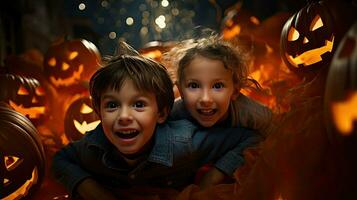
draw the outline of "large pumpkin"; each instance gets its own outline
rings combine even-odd
[[[39,139],[37,130],[29,120],[21,114],[11,109],[4,103],[0,101],[0,183],[0,199],[5,200],[12,200],[30,196],[34,191],[38,189],[43,179],[45,170],[45,156],[43,147]]]
[[[337,50],[333,58],[329,71],[326,85],[325,100],[328,122],[332,136],[333,141],[336,141],[336,137],[354,138],[357,146],[357,68],[357,23],[356,23],[346,35]]]
[[[92,105],[90,98],[87,96],[83,97],[81,97],[71,103],[66,112],[64,123],[65,131],[65,133],[67,137],[70,141],[72,141],[80,139],[83,135],[89,131],[93,130],[100,122],[100,120],[93,108]]]
[[[356,156],[357,148],[357,23],[355,23],[347,33],[341,43],[338,47],[332,60],[327,79],[325,94],[325,116],[329,138],[335,152],[340,160],[335,161],[338,165],[339,178],[334,182],[341,190],[341,195],[340,199],[357,199],[357,195],[356,191],[357,187],[357,160]]]
[[[79,85],[83,81],[88,81],[95,71],[99,68],[101,59],[100,54],[96,46],[92,42],[82,39],[78,39],[76,40],[64,40],[60,42],[55,43],[51,45],[45,55],[44,62],[44,72],[49,81],[57,88],[66,88],[71,87],[75,85]]]
[[[0,75],[0,100],[6,102],[17,111],[28,117],[35,125],[41,124],[48,118],[49,114],[48,114],[50,107],[49,97],[54,94],[49,89],[41,85],[37,79],[18,75],[8,74]]]
[[[350,26],[356,18],[356,9],[352,4],[345,1],[326,0],[322,1],[310,1],[307,5],[290,17],[285,24],[282,30],[281,37],[281,55],[284,61],[291,71],[302,77],[311,80],[319,72],[321,68],[328,67],[332,58],[332,56],[336,48],[336,46]]]

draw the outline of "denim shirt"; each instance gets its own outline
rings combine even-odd
[[[178,121],[169,121],[161,125],[157,125],[154,137],[154,143],[151,151],[146,159],[133,168],[119,165],[115,160],[120,159],[120,156],[113,157],[112,151],[116,149],[105,136],[101,124],[94,130],[85,135],[83,138],[68,145],[55,154],[53,160],[52,171],[56,179],[64,185],[71,193],[75,192],[76,187],[83,179],[91,177],[104,186],[111,188],[125,188],[133,186],[150,186],[180,188],[188,184],[192,183],[192,178],[199,167],[207,163],[214,163],[214,165],[228,175],[232,175],[235,169],[242,165],[244,161],[242,153],[246,147],[254,145],[260,141],[260,137],[253,131],[245,128],[205,129],[198,129],[190,122],[186,120],[180,120]],[[236,151],[229,151],[234,148]]]

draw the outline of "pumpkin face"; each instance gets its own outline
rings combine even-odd
[[[343,136],[348,137],[357,137],[357,108],[357,84],[357,24],[355,24],[346,35],[341,43],[338,47],[331,63],[326,86],[325,100],[327,111],[327,116],[330,121],[329,122],[331,131],[336,135],[333,137],[339,137]]]
[[[45,55],[44,62],[44,72],[49,81],[57,88],[69,87],[78,84],[82,81],[88,81],[94,72],[96,71],[100,64],[100,55],[98,50],[94,44],[86,40],[82,39],[83,40],[66,40],[62,42],[54,44],[50,47]]]
[[[348,5],[344,1],[341,5],[337,4],[333,1],[318,1],[310,3],[292,16],[285,24],[282,30],[281,39],[281,55],[284,61],[290,70],[303,77],[309,78],[313,78],[320,69],[329,65],[337,43],[339,42],[347,28],[350,26],[353,19],[351,9],[352,5]]]
[[[65,122],[64,127],[65,125],[65,132],[68,139],[72,141],[80,139],[85,133],[94,129],[95,129],[100,122],[99,118],[95,112],[92,106],[90,98],[86,96],[87,97],[82,97],[74,101],[67,109],[64,122]]]
[[[37,79],[24,77],[18,75],[6,74],[0,76],[1,89],[0,94],[0,100],[7,102],[7,103],[17,111],[28,117],[32,122],[36,125],[40,124],[45,121],[46,117],[47,117],[46,112],[48,112],[47,95],[45,88],[41,86],[39,81]]]
[[[0,199],[19,199],[23,197],[26,197],[39,188],[44,175],[45,159],[44,151],[41,143],[39,140],[37,131],[30,121],[25,117],[19,113],[0,103],[0,126],[2,127],[0,131],[0,183],[1,187],[0,194]]]

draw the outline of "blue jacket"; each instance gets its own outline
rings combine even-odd
[[[52,171],[58,181],[65,185],[72,195],[77,185],[86,178],[91,177],[104,186],[111,188],[138,186],[150,186],[179,188],[191,183],[194,175],[199,167],[207,163],[212,163],[219,169],[231,176],[235,169],[242,165],[244,161],[242,153],[245,148],[253,145],[259,142],[260,138],[254,131],[243,128],[232,128],[218,129],[214,128],[206,129],[197,129],[197,127],[187,120],[181,120],[179,121],[169,121],[156,127],[156,131],[154,135],[154,143],[152,149],[147,158],[142,161],[135,168],[130,168],[126,165],[118,154],[112,154],[116,149],[105,136],[101,124],[94,130],[85,135],[83,138],[68,145],[57,153],[53,158]]]

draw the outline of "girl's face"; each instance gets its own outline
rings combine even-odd
[[[154,94],[140,91],[136,88],[131,80],[126,80],[123,84],[119,91],[111,90],[105,91],[102,95],[101,99],[100,112],[101,119],[104,132],[109,141],[123,154],[133,154],[139,152],[152,137],[154,133],[157,123],[162,123],[166,118],[166,113],[160,115],[158,108],[156,98]]]
[[[194,119],[195,118],[203,127],[210,127],[219,122],[225,120],[228,116],[230,101],[236,99],[239,93],[239,92],[234,85],[233,80],[233,75],[231,70],[225,68],[223,62],[219,60],[214,60],[197,55],[183,71],[183,77],[182,81],[179,85],[179,91],[186,107]]]

